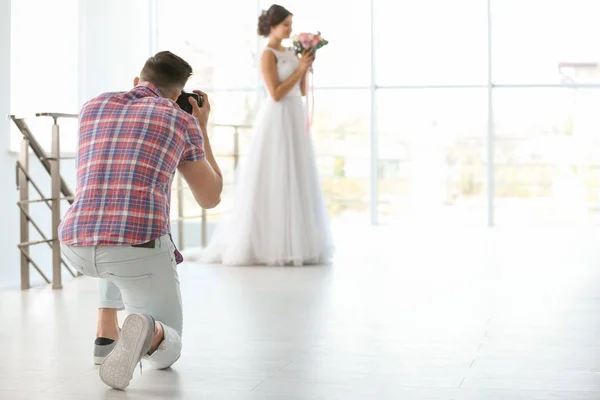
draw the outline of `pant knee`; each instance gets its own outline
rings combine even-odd
[[[156,368],[160,370],[164,370],[172,367],[179,359],[181,355],[181,352],[178,353],[180,354],[177,354],[173,361],[169,362],[166,362],[162,365],[156,365]]]
[[[169,349],[171,350],[167,352],[159,350],[147,358],[147,360],[152,367],[156,369],[161,370],[167,369],[173,366],[179,359],[181,355],[181,350]]]

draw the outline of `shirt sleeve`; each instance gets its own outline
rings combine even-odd
[[[181,158],[180,162],[187,162],[200,161],[205,159],[205,155],[203,143],[204,143],[203,133],[195,119],[189,123],[189,124],[185,134],[184,149]]]

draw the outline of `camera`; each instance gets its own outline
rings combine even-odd
[[[202,98],[199,94],[195,93],[190,93],[182,91],[176,102],[181,109],[186,112],[190,114],[192,114],[193,110],[192,106],[189,101],[190,96],[191,97],[195,98],[197,102],[199,107],[202,107]]]

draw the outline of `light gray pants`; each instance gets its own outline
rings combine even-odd
[[[155,353],[145,358],[155,367],[161,369],[170,367],[180,356],[182,344],[181,340],[183,319],[180,287],[173,245],[168,234],[156,240],[156,248],[143,248],[127,246],[103,246],[77,247],[61,245],[62,255],[67,262],[84,275],[100,279],[100,307],[124,309],[129,313],[140,313],[152,315],[163,327],[165,338]]]

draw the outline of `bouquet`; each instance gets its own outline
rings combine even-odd
[[[328,41],[322,37],[320,31],[315,34],[311,33],[301,33],[293,37],[293,46],[297,55],[302,54],[306,50],[313,49],[315,51],[328,44]]]
[[[322,37],[320,31],[315,34],[311,33],[301,33],[293,37],[293,45],[296,55],[300,55],[307,50],[312,50],[312,53],[324,46],[328,44],[328,41]],[[313,70],[311,66],[309,70],[308,86],[307,99],[307,132],[309,132],[314,118],[314,86],[311,81],[312,81]]]

